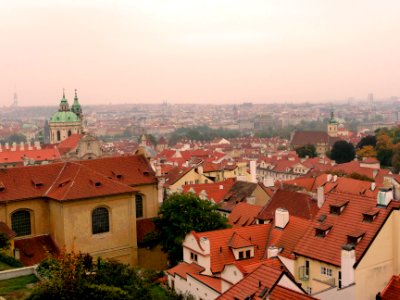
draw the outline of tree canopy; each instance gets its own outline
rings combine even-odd
[[[330,158],[336,161],[336,163],[345,163],[350,161],[354,159],[355,155],[355,150],[353,144],[347,142],[343,140],[339,140],[334,144],[331,151]]]
[[[37,286],[27,300],[84,300],[89,299],[120,300],[138,300],[145,299],[156,300],[160,299],[171,300],[187,299],[187,298],[161,288],[156,280],[164,274],[144,270],[140,270],[118,262],[99,258],[95,260],[88,254],[84,254],[72,252],[70,253],[65,253],[58,258],[49,257],[39,265],[38,273],[46,279]]]
[[[217,205],[207,200],[203,200],[193,193],[182,194],[174,193],[165,200],[160,208],[158,217],[154,219],[158,238],[163,250],[167,253],[171,265],[175,265],[182,260],[183,253],[182,248],[182,244],[187,233],[192,231],[201,232],[226,228],[228,227],[227,219],[217,211]]]
[[[304,158],[307,156],[308,157],[312,158],[317,156],[317,154],[315,146],[311,144],[296,148],[295,150],[299,157]]]

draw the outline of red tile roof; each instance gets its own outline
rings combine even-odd
[[[172,169],[168,171],[168,172],[165,176],[165,186],[173,185],[175,183],[180,179],[183,177],[193,169],[194,168],[188,167],[176,167]]]
[[[149,233],[155,231],[155,225],[153,221],[153,219],[137,219],[136,222],[137,242],[139,244],[143,242],[145,236]]]
[[[385,288],[382,292],[380,296],[381,296],[380,300],[396,300],[400,299],[400,275],[394,275],[389,282]]]
[[[156,182],[156,179],[148,163],[141,157],[128,156],[130,157],[116,157],[85,161],[68,162],[37,166],[21,167],[0,170],[0,181],[4,187],[4,191],[0,191],[0,201],[9,201],[45,197],[60,201],[94,197],[134,192],[135,190],[128,186],[136,186],[136,185]]]
[[[324,131],[295,131],[293,137],[291,141],[291,145],[296,147],[303,146],[310,144],[315,145],[315,144],[323,142],[323,143],[327,143],[331,146],[337,141],[341,139],[339,138],[331,137]]]
[[[128,156],[106,157],[97,159],[80,161],[79,163],[87,166],[97,172],[114,179],[118,179],[119,182],[132,186],[157,183],[157,179],[153,170],[150,164],[144,156],[140,155],[130,155]]]
[[[279,189],[276,192],[268,203],[266,204],[257,217],[257,218],[265,220],[272,219],[277,208],[286,208],[289,212],[290,216],[295,216],[306,219],[313,219],[318,212],[318,207],[316,201],[312,199],[309,195],[302,193],[295,192],[291,191],[287,191]]]
[[[261,206],[249,204],[244,202],[239,202],[234,208],[228,217],[229,224],[233,226],[234,227],[238,227],[252,225],[258,214],[259,214],[263,207]]]
[[[40,262],[49,256],[50,253],[53,256],[57,256],[60,252],[58,247],[53,240],[49,235],[41,235],[43,236],[38,236],[30,238],[18,239],[14,240],[14,248],[19,249],[21,262],[26,266],[34,265]]]
[[[189,264],[185,262],[181,262],[176,266],[168,270],[167,269],[167,273],[173,276],[176,274],[185,279],[187,279],[187,275],[188,273],[193,274],[197,274],[203,271],[205,269],[204,268],[194,263]]]
[[[199,274],[193,273],[188,273],[188,275],[192,277],[206,285],[219,293],[223,292],[222,291],[222,285],[223,279],[219,278],[221,277],[216,277]]]
[[[78,146],[79,142],[82,138],[85,135],[81,134],[72,134],[72,135],[68,137],[68,138],[61,142],[56,146],[60,152],[61,155],[63,155],[68,152],[72,150]]]
[[[357,230],[365,232],[361,240],[355,247],[356,259],[356,264],[358,262],[384,223],[392,208],[400,206],[397,202],[392,201],[387,208],[376,206],[376,199],[363,196],[352,195],[348,194],[333,193],[327,195],[324,203],[318,214],[312,223],[305,232],[303,237],[296,246],[294,250],[295,253],[301,255],[325,262],[333,265],[340,266],[341,262],[341,248],[348,243],[348,235]],[[340,215],[330,214],[330,205],[344,201],[349,201]],[[380,209],[376,217],[372,222],[367,222],[363,221],[363,214],[369,212],[375,208]],[[328,227],[332,226],[328,234],[324,237],[320,237],[316,236],[315,228],[321,226]],[[325,220],[321,223],[318,221],[322,216],[326,216]]]
[[[187,193],[189,191],[193,192],[197,195],[199,195],[204,190],[207,195],[207,199],[212,200],[216,203],[220,203],[225,197],[233,185],[234,185],[235,181],[234,179],[227,179],[227,180],[215,183],[193,184],[183,186],[183,192]]]
[[[272,300],[307,300],[318,299],[304,293],[303,294],[289,289],[282,286],[276,285],[270,293],[270,295],[269,299]]]

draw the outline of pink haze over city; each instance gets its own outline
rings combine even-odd
[[[73,92],[76,87],[84,104],[133,103],[159,103],[165,101],[173,103],[239,103],[247,100],[255,103],[321,101],[350,98],[365,99],[371,91],[378,98],[400,96],[400,1],[296,0],[233,1],[205,0],[198,1],[180,0],[161,1],[6,1],[1,2],[0,17],[0,105],[10,105],[16,89],[20,105],[57,105],[65,87],[67,99],[73,99]]]

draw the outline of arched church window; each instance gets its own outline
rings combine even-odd
[[[23,236],[30,235],[31,233],[31,215],[30,211],[25,209],[26,210],[19,210],[15,212],[11,215],[12,230],[16,233],[17,236]]]
[[[136,214],[136,218],[140,218],[143,217],[143,196],[139,194],[136,194],[135,198]]]
[[[109,232],[109,212],[107,208],[103,207],[99,207],[95,209],[94,209],[92,213],[92,233],[95,234],[107,232]]]
[[[59,130],[57,130],[57,141],[61,141],[61,134]]]

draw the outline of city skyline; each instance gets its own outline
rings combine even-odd
[[[19,1],[2,3],[0,32],[3,36],[2,55],[0,59],[2,87],[0,93],[1,105],[12,104],[15,85],[20,105],[57,105],[65,87],[67,99],[72,100],[75,87],[86,105],[116,103],[160,103],[166,100],[171,103],[212,103],[219,104],[249,102],[259,103],[276,102],[319,102],[346,98],[365,99],[371,91],[378,100],[398,95],[400,74],[397,50],[400,45],[400,22],[397,15],[400,5],[398,1],[386,1],[385,5],[372,1],[336,1],[332,4],[318,1],[255,1],[250,4],[243,1],[125,1],[114,3],[110,1],[60,1],[56,3],[49,1]]]

